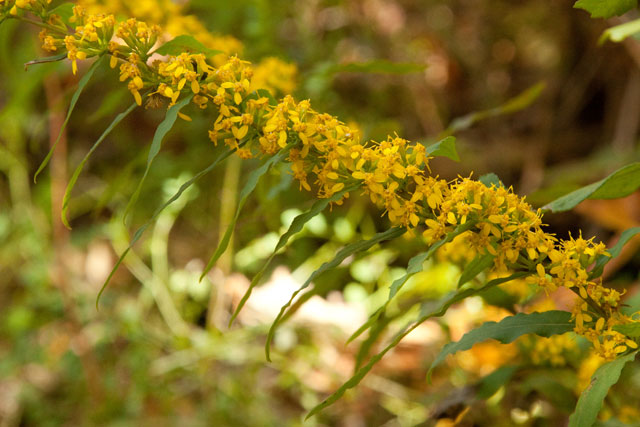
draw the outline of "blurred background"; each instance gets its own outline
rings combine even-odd
[[[282,305],[307,277],[346,244],[388,228],[385,218],[362,196],[316,217],[276,258],[233,326],[227,325],[236,304],[292,219],[314,202],[298,189],[284,165],[263,178],[239,218],[232,245],[203,282],[197,280],[234,212],[238,192],[255,162],[231,160],[202,179],[159,216],[116,273],[96,309],[96,295],[135,230],[186,181],[210,164],[218,149],[207,139],[210,118],[191,110],[192,123],[180,121],[167,137],[127,227],[120,217],[143,172],[149,145],[164,109],[140,109],[123,121],[93,154],[78,181],[68,208],[72,231],[59,220],[64,192],[74,169],[111,121],[133,101],[113,70],[100,69],[83,94],[48,168],[34,185],[32,176],[59,132],[77,81],[66,62],[23,66],[42,55],[35,28],[9,20],[0,26],[0,381],[0,426],[82,425],[301,426],[305,414],[352,375],[353,369],[416,312],[419,302],[442,295],[456,285],[466,248],[454,246],[413,279],[387,313],[384,331],[346,345],[347,338],[385,301],[390,281],[403,274],[419,243],[404,239],[376,247],[316,279],[314,295],[277,332],[272,363],[266,363],[263,348],[267,329]],[[431,171],[447,179],[493,172],[536,207],[639,159],[638,128],[640,117],[640,43],[596,44],[603,29],[626,20],[592,20],[569,1],[439,0],[285,0],[189,1],[151,0],[85,0],[87,9],[160,23],[173,36],[190,33],[209,46],[254,62],[257,87],[268,87],[277,98],[289,93],[359,129],[364,139],[380,140],[395,132],[409,140],[430,143],[455,133],[461,162],[436,158]],[[472,299],[416,330],[380,363],[356,389],[304,425],[358,426],[469,425],[563,425],[600,361],[572,333],[550,339],[523,339],[508,346],[487,342],[448,360],[428,385],[424,374],[443,344],[487,320],[497,320],[512,311],[572,307],[568,294],[539,295],[523,282],[501,289],[492,301]],[[584,202],[571,213],[548,215],[544,221],[561,237],[581,232],[610,244],[623,229],[640,225],[640,198],[637,192],[624,199]],[[640,369],[631,365],[606,401],[603,425],[637,425],[640,415]],[[626,288],[630,313],[636,307],[640,262],[637,242],[629,245],[607,274],[608,285]]]

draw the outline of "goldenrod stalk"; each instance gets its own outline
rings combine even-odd
[[[253,71],[248,62],[232,56],[216,65],[203,53],[184,52],[151,62],[147,60],[162,30],[156,26],[132,18],[118,24],[112,15],[89,14],[76,5],[71,21],[74,28],[63,37],[55,32],[42,31],[43,48],[51,52],[65,51],[75,74],[78,61],[106,53],[112,55],[111,67],[119,66],[120,76],[139,105],[156,106],[165,104],[174,105],[185,96],[193,96],[193,104],[211,113],[212,127],[208,136],[215,144],[224,143],[243,159],[276,154],[286,147],[289,151],[287,159],[301,190],[314,191],[318,198],[328,198],[348,187],[359,186],[387,215],[393,225],[406,227],[427,245],[438,242],[460,225],[469,222],[475,224],[465,234],[469,246],[480,255],[487,254],[493,257],[492,272],[500,274],[511,269],[522,269],[522,259],[529,265],[530,281],[549,291],[561,287],[572,289],[584,300],[573,310],[577,332],[588,338],[602,357],[610,359],[638,345],[635,341],[614,330],[614,326],[633,321],[619,312],[621,293],[603,286],[601,280],[589,276],[589,267],[597,257],[607,253],[604,244],[581,238],[561,240],[542,230],[542,215],[509,189],[486,185],[466,177],[448,182],[430,174],[425,147],[394,135],[381,142],[371,141],[361,142],[357,133],[332,115],[315,111],[308,100],[298,102],[288,95],[279,102],[272,102],[268,93],[254,90],[251,82]],[[43,3],[35,0],[4,2],[2,17],[10,16],[16,6],[28,11]],[[143,101],[141,91],[149,89],[152,93]],[[48,22],[57,22],[55,16],[48,16]]]

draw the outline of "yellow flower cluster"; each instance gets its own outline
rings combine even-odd
[[[4,0],[0,0],[0,5],[2,6],[2,10],[3,14],[8,9],[9,14],[13,16],[17,16],[19,9],[29,10],[39,15],[47,11],[48,7],[52,0],[17,0],[13,1]]]
[[[242,54],[244,47],[242,43],[234,37],[227,35],[219,35],[210,33],[202,22],[195,15],[185,15],[183,11],[185,3],[168,0],[140,0],[133,2],[122,0],[82,0],[77,3],[90,13],[95,14],[113,14],[117,16],[132,17],[145,22],[162,26],[166,34],[175,35],[189,34],[209,48],[223,53],[208,58],[213,66],[222,66],[230,56]],[[266,89],[273,93],[285,94],[293,92],[296,88],[297,68],[295,64],[285,62],[277,58],[269,57],[258,62],[254,67],[253,89],[261,88]]]
[[[142,92],[149,91],[147,105],[176,104],[179,98],[189,95],[198,107],[212,111],[212,127],[208,136],[215,143],[223,142],[242,158],[270,155],[286,149],[293,175],[303,190],[312,191],[312,184],[318,198],[336,198],[338,204],[357,187],[367,194],[373,203],[383,209],[392,224],[420,234],[429,246],[462,227],[467,230],[466,241],[477,255],[492,257],[493,263],[490,273],[499,274],[508,271],[526,271],[532,274],[530,280],[549,292],[562,285],[576,292],[585,301],[575,308],[576,331],[591,340],[599,354],[608,359],[637,346],[636,342],[613,330],[615,325],[632,321],[619,313],[620,293],[602,286],[602,282],[590,277],[589,268],[597,257],[606,253],[604,244],[581,238],[560,240],[542,230],[541,214],[509,189],[465,178],[448,182],[429,174],[427,149],[421,144],[412,144],[394,134],[383,141],[361,142],[358,133],[331,115],[313,110],[308,100],[297,102],[289,94],[279,102],[272,102],[268,94],[257,91],[252,83],[254,72],[249,63],[233,55],[219,65],[203,54],[186,53],[157,59],[151,54],[162,29],[132,18],[117,24],[113,15],[87,14],[82,7],[76,6],[72,20],[75,29],[71,33],[53,17],[49,17],[41,36],[44,49],[55,51],[64,47],[76,73],[77,61],[99,55],[111,55],[111,67],[120,66],[120,81],[125,82],[137,103],[143,104]],[[9,6],[30,10],[44,2],[16,2]]]

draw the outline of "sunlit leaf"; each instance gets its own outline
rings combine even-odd
[[[640,19],[636,19],[629,22],[612,27],[604,31],[599,39],[598,43],[601,44],[609,40],[616,42],[620,42],[624,40],[629,37],[633,36],[640,33]]]

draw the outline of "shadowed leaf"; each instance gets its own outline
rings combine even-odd
[[[247,182],[240,192],[239,199],[235,214],[232,220],[228,226],[215,252],[210,259],[200,277],[201,281],[207,273],[211,270],[219,258],[224,252],[228,246],[230,240],[241,210],[250,195],[256,187],[260,178],[269,171],[271,167],[284,159],[288,155],[289,147],[279,151],[278,153],[270,158],[262,165],[250,173]],[[230,325],[234,321],[237,314],[237,309],[230,321]]]
[[[128,109],[116,116],[116,117],[94,144],[77,167],[76,168],[66,188],[63,201],[61,216],[62,221],[67,228],[71,228],[69,224],[67,215],[69,202],[72,190],[78,178],[90,156],[98,147],[101,143],[118,124],[137,107],[135,101]]]
[[[221,162],[231,155],[236,150],[228,150],[223,153],[209,166],[181,185],[178,191],[160,207],[155,211],[153,215],[146,223],[136,230],[131,241],[125,251],[120,256],[101,288],[96,299],[96,308],[98,308],[100,298],[113,276],[128,253],[150,225],[152,224],[162,211],[175,201],[192,185],[205,175],[213,170]]]
[[[177,119],[179,111],[191,101],[193,95],[190,95],[181,100],[167,110],[165,118],[158,126],[155,132],[148,155],[145,171],[125,209],[123,216],[123,220],[125,220],[138,199],[144,183],[149,172],[152,164],[156,157],[159,153],[162,145],[163,140],[167,134],[173,127]]]
[[[396,227],[377,234],[369,240],[362,240],[348,245],[339,251],[332,260],[323,264],[315,271],[312,274],[299,289],[295,291],[287,303],[281,307],[279,314],[273,322],[269,330],[265,347],[266,359],[270,361],[270,344],[277,328],[286,311],[300,292],[308,287],[314,279],[324,272],[336,267],[348,257],[354,254],[368,250],[376,244],[385,241],[393,239],[400,236],[406,232],[406,228]]]
[[[440,304],[436,309],[430,310],[434,303],[430,302],[423,304],[420,316],[416,321],[405,326],[383,350],[371,358],[367,364],[359,369],[355,374],[336,391],[322,402],[313,408],[305,418],[307,419],[329,406],[343,396],[346,391],[356,386],[373,367],[389,351],[397,345],[406,336],[426,320],[444,315],[450,306],[467,298],[481,293],[498,285],[515,279],[525,277],[531,273],[525,272],[518,272],[510,276],[492,280],[480,288],[474,289],[467,289],[451,293],[446,297],[442,299]]]
[[[34,183],[37,182],[37,178],[42,171],[47,165],[61,138],[72,113],[81,94],[93,75],[96,69],[101,66],[101,65],[104,60],[104,56],[100,56],[97,61],[95,61],[78,83],[78,87],[72,96],[68,111],[64,121],[61,127],[60,132],[45,158],[40,165],[34,175]]]
[[[534,334],[545,337],[565,333],[573,330],[574,324],[570,321],[571,313],[557,310],[553,310],[540,313],[519,313],[513,316],[506,317],[499,322],[486,322],[479,327],[467,333],[457,342],[447,343],[435,359],[428,371],[427,375],[429,379],[432,372],[448,355],[469,349],[475,344],[490,339],[494,339],[504,344],[510,343],[519,337],[526,334]]]

